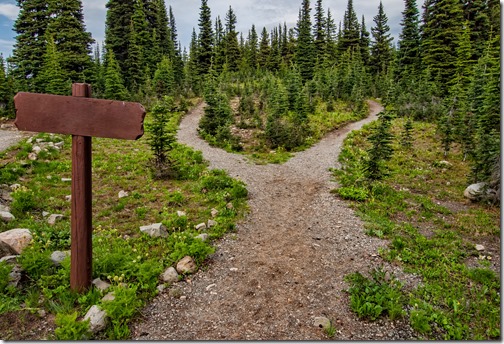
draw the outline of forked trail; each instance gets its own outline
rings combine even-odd
[[[365,235],[362,223],[345,203],[335,198],[329,191],[335,187],[328,169],[337,166],[337,158],[346,134],[375,119],[382,108],[379,104],[369,101],[370,117],[346,126],[329,134],[316,145],[300,153],[283,165],[253,165],[244,157],[211,147],[197,136],[197,125],[203,113],[203,105],[198,106],[183,119],[178,134],[179,141],[202,151],[212,168],[224,169],[233,177],[244,180],[249,191],[250,214],[238,224],[238,233],[229,235],[219,242],[207,270],[198,272],[188,281],[177,283],[185,297],[179,298],[170,297],[166,292],[160,295],[142,311],[143,315],[131,328],[132,338],[143,340],[260,340],[308,340],[327,339],[325,333],[314,325],[314,318],[322,316],[330,318],[337,330],[334,339],[410,339],[413,333],[403,324],[383,320],[372,323],[361,321],[351,312],[344,290],[347,286],[343,279],[346,274],[357,271],[364,271],[383,263],[376,255],[378,247],[386,245],[383,241]]]

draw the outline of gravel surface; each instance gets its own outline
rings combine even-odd
[[[205,269],[167,289],[142,311],[142,316],[131,325],[132,338],[142,340],[307,340],[328,339],[324,331],[314,325],[315,317],[328,317],[336,328],[335,340],[406,340],[415,338],[414,333],[405,320],[394,321],[380,320],[374,322],[360,321],[350,309],[348,295],[343,291],[348,287],[343,276],[356,271],[366,272],[371,268],[383,265],[409,285],[418,283],[416,277],[404,274],[396,267],[387,265],[377,254],[378,248],[386,246],[387,242],[367,235],[360,220],[348,206],[329,192],[335,185],[327,168],[337,167],[337,159],[343,140],[347,133],[373,120],[382,108],[378,103],[370,102],[370,117],[330,133],[318,144],[294,157],[283,165],[254,165],[242,156],[228,153],[220,149],[211,147],[197,136],[196,130],[204,105],[198,106],[183,119],[178,134],[179,141],[202,151],[212,168],[226,169],[233,177],[244,180],[249,191],[250,214],[238,225],[237,234],[230,234],[216,244],[218,250],[209,258],[209,264]]]
[[[23,133],[13,129],[13,128],[9,126],[9,130],[1,129],[0,132],[0,152],[4,151],[5,150],[11,146],[17,143],[22,139],[26,137]]]

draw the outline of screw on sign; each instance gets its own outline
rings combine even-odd
[[[143,122],[145,115],[145,110],[141,104],[137,103],[90,98],[91,94],[91,86],[87,84],[75,83],[72,87],[72,96],[63,96],[20,92],[14,98],[16,113],[15,124],[18,130],[72,135],[72,178],[71,253],[71,266],[70,285],[72,290],[82,292],[90,287],[92,274],[92,196],[91,157],[91,138],[95,137],[136,140],[143,135]]]

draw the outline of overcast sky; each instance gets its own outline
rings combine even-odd
[[[258,32],[265,26],[268,30],[280,23],[286,22],[288,27],[293,27],[296,23],[302,0],[241,0],[237,1],[227,0],[208,0],[208,4],[211,9],[213,20],[219,15],[224,22],[225,14],[231,4],[237,18],[237,31],[243,32],[245,39],[249,30],[254,23]],[[202,0],[166,0],[167,9],[171,5],[175,17],[179,36],[182,46],[188,47],[193,27],[198,31],[199,8]],[[0,0],[0,52],[6,57],[11,55],[15,34],[12,30],[13,22],[17,18],[18,10],[15,0]],[[86,29],[91,32],[94,39],[101,44],[104,39],[104,27],[106,12],[106,0],[83,0],[84,13]],[[404,8],[404,0],[382,0],[395,44],[400,30],[401,13]],[[368,32],[373,25],[373,17],[378,13],[379,0],[354,0],[354,8],[360,21],[364,14]],[[330,8],[333,17],[337,25],[343,18],[347,4],[347,0],[323,0],[324,9]],[[311,5],[313,14],[316,1],[312,0]],[[416,0],[419,7],[423,4],[423,0]]]

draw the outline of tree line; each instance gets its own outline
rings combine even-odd
[[[384,6],[380,1],[369,31],[364,16],[357,16],[352,0],[348,0],[344,16],[338,25],[330,10],[325,8],[322,0],[316,0],[313,9],[309,0],[302,0],[296,25],[292,28],[283,23],[269,30],[252,25],[246,33],[236,31],[237,17],[231,5],[223,18],[213,18],[207,0],[201,0],[198,24],[193,30],[188,51],[178,41],[176,22],[172,9],[166,7],[164,0],[108,0],[104,46],[100,47],[84,27],[81,0],[64,1],[18,0],[20,12],[13,28],[17,35],[12,57],[0,60],[0,111],[6,116],[13,116],[12,94],[21,91],[69,94],[72,81],[93,83],[95,97],[140,101],[147,104],[166,95],[181,97],[204,96],[209,104],[209,117],[203,121],[202,130],[211,136],[219,134],[222,139],[230,138],[224,127],[230,121],[229,97],[240,96],[240,107],[254,114],[254,105],[266,114],[266,122],[256,124],[264,129],[272,145],[284,146],[310,135],[305,122],[308,114],[314,112],[321,101],[329,110],[335,101],[344,100],[354,104],[354,111],[363,111],[365,97],[378,97],[398,115],[438,123],[440,142],[448,155],[453,144],[459,144],[472,163],[474,180],[488,180],[500,152],[500,3],[495,0],[425,0],[420,14],[416,0],[405,0],[398,43],[394,44]]]

